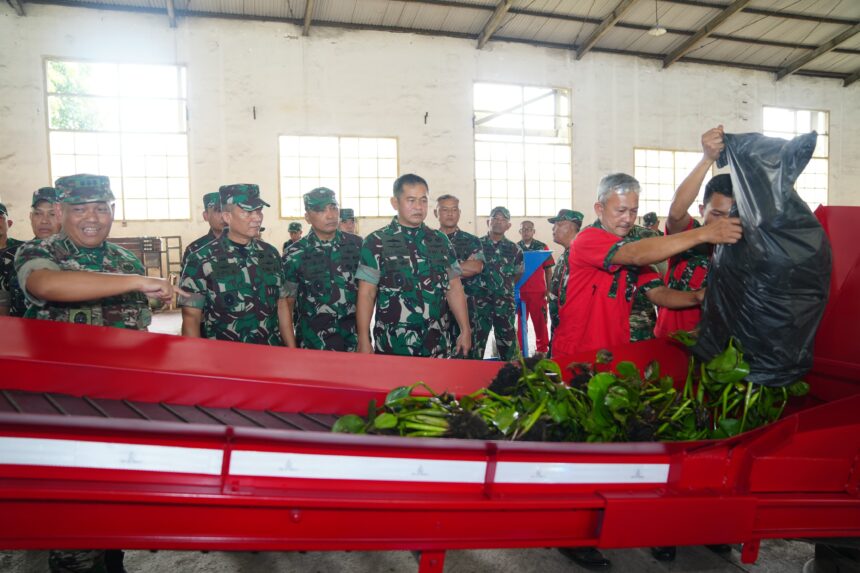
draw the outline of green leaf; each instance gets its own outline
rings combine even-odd
[[[741,421],[735,418],[725,418],[718,421],[718,427],[724,432],[727,437],[731,437],[739,434],[741,430]]]
[[[368,405],[368,422],[372,423],[375,418],[376,418],[377,414],[377,404],[376,399],[371,399]]]
[[[336,421],[332,428],[332,432],[339,433],[346,433],[361,434],[365,433],[365,420],[359,416],[353,414],[349,414],[341,417]]]
[[[388,412],[384,412],[375,418],[373,424],[375,428],[380,430],[389,429],[396,427],[398,422],[397,416]]]
[[[788,386],[787,390],[790,396],[798,397],[807,395],[810,390],[809,384],[804,381],[800,380],[793,383]]]
[[[637,380],[641,377],[638,369],[634,363],[629,361],[622,361],[617,364],[615,368],[620,377],[625,378],[632,380]]]
[[[500,410],[493,420],[493,424],[504,434],[508,433],[511,427],[517,418],[517,411],[515,407],[511,407]]]
[[[385,406],[390,406],[397,403],[410,396],[413,387],[401,386],[390,391],[386,397],[385,402]]]
[[[561,369],[559,365],[555,361],[547,359],[541,359],[534,367],[534,371],[542,374],[548,377],[549,374],[553,374],[556,380],[561,380],[562,376]]]
[[[688,347],[694,346],[697,342],[697,338],[689,332],[684,330],[679,330],[670,334],[670,338],[682,343],[683,344]]]

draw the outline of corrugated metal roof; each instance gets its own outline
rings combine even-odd
[[[677,60],[718,65],[731,65],[769,71],[790,65],[855,26],[860,33],[860,0],[753,0],[692,44],[689,40],[724,13],[734,0],[635,0],[616,22],[598,38],[590,49],[660,59],[669,64]],[[331,25],[343,28],[410,31],[478,40],[502,0],[314,0],[311,27]],[[514,0],[489,41],[514,41],[581,51],[599,25],[621,5],[622,0]],[[308,0],[174,0],[178,17],[192,14],[303,22]],[[849,78],[860,71],[860,37],[858,33],[794,71],[806,75]],[[44,3],[153,11],[166,11],[166,0],[31,0]],[[670,32],[657,38],[647,33],[657,19]]]

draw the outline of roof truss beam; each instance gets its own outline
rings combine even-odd
[[[732,16],[747,5],[752,0],[736,0],[726,7],[717,15],[709,21],[691,37],[664,58],[663,67],[666,68],[692,50],[702,40],[707,37],[716,29]]]
[[[583,56],[591,50],[600,39],[603,36],[617,23],[635,2],[637,0],[621,0],[612,12],[604,18],[600,24],[576,51],[575,60],[581,60]]]
[[[7,0],[7,2],[15,11],[18,16],[23,17],[27,15],[24,9],[23,4],[21,0]]]
[[[857,81],[860,77],[860,68],[858,70],[846,77],[843,82],[843,87],[846,87]]]
[[[807,14],[778,10],[780,11],[754,7],[745,7],[742,11],[750,14],[781,18],[801,20],[822,23],[826,23],[846,25],[852,25],[858,22],[853,20],[820,15]],[[703,0],[660,0],[663,2],[696,7],[714,9],[721,9],[725,8],[725,4],[720,4],[715,2]]]
[[[502,23],[502,21],[507,14],[513,4],[513,0],[501,0],[494,10],[494,12],[482,31],[478,40],[478,49],[482,49],[486,44],[492,35],[498,30]]]
[[[169,23],[170,28],[176,28],[176,12],[175,7],[174,0],[166,0],[166,6]]]
[[[306,5],[304,14],[303,27],[303,36],[308,36],[312,21],[314,4],[314,0],[306,0]]]
[[[820,56],[831,51],[843,42],[847,40],[860,32],[860,22],[829,40],[811,52],[796,59],[780,69],[776,75],[776,79],[779,80],[793,73]]]

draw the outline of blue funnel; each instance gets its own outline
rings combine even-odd
[[[524,357],[528,356],[528,339],[527,316],[525,305],[520,298],[520,290],[522,286],[535,272],[539,270],[545,261],[552,255],[552,251],[548,250],[544,251],[529,251],[523,253],[524,263],[524,270],[523,274],[515,286],[515,304],[523,326],[522,331],[521,349]]]

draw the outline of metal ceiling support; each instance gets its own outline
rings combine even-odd
[[[7,0],[7,2],[15,11],[18,16],[22,17],[26,15],[23,5],[21,0]]]
[[[303,36],[308,36],[312,21],[313,12],[314,4],[314,0],[306,0],[306,6],[304,15],[303,30]]]
[[[845,25],[852,25],[856,23],[856,20],[819,15],[806,14],[779,10],[771,10],[754,7],[746,7],[742,11],[749,14],[789,19]],[[723,9],[726,5],[710,1],[698,0],[660,0],[663,2],[703,8],[716,9]]]
[[[604,18],[600,24],[576,51],[575,59],[580,60],[598,42],[600,38],[604,35],[619,21],[626,11],[634,4],[636,0],[621,0],[612,12]]]
[[[478,40],[478,49],[482,49],[492,35],[497,31],[506,15],[513,4],[513,0],[501,0],[497,6],[494,12],[481,33]]]
[[[176,28],[176,12],[175,7],[174,0],[166,0],[166,5],[170,28]]]
[[[822,55],[834,49],[836,46],[852,37],[860,32],[860,23],[859,23],[844,31],[823,44],[810,53],[796,59],[780,69],[776,75],[776,79],[779,80],[795,72],[805,65]]]
[[[725,7],[723,11],[708,22],[690,38],[672,52],[666,56],[663,62],[663,67],[666,68],[690,51],[703,39],[709,36],[712,32],[729,18],[750,3],[751,0],[735,0],[733,3]]]
[[[859,79],[860,79],[860,68],[858,70],[846,77],[843,82],[843,87],[847,87]]]

